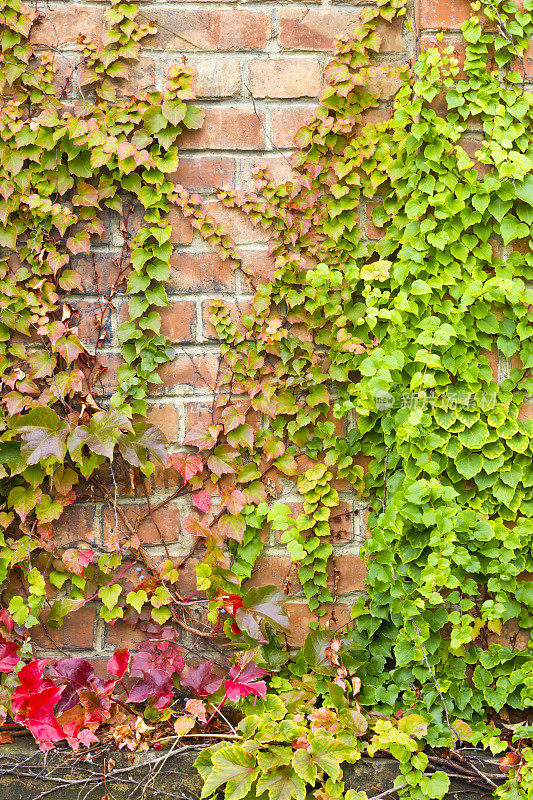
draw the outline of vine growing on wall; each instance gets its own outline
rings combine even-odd
[[[394,70],[374,65],[373,55],[381,45],[376,23],[402,13],[404,4],[378,3],[378,10],[365,10],[360,31],[339,43],[314,120],[299,132],[295,179],[277,185],[266,170],[258,170],[256,194],[223,191],[223,201],[246,212],[254,223],[271,230],[276,267],[272,280],[257,291],[249,312],[237,325],[221,302],[211,310],[228,366],[220,422],[190,438],[209,458],[222,458],[240,492],[271,469],[296,478],[304,512],[296,516],[283,504],[268,505],[264,495],[228,514],[216,532],[234,537],[234,575],[249,577],[261,548],[255,530],[267,522],[282,535],[311,608],[321,614],[336,595],[326,575],[333,552],[329,520],[339,484],[355,486],[371,503],[364,553],[368,563],[368,594],[353,607],[353,623],[338,633],[345,673],[338,685],[346,690],[348,673],[358,677],[357,706],[393,716],[413,710],[429,723],[421,736],[429,746],[454,748],[460,740],[484,744],[497,752],[510,746],[511,779],[496,797],[530,796],[530,751],[520,743],[530,735],[532,590],[532,425],[526,400],[532,394],[531,291],[533,199],[532,94],[526,90],[525,50],[533,31],[532,3],[519,8],[512,2],[472,3],[472,17],[461,26],[467,49],[462,65],[444,43],[420,52],[414,65]],[[449,785],[424,774],[428,763],[391,722],[375,725],[374,750],[393,743],[406,779],[398,797],[442,797]],[[382,75],[400,81],[389,121],[364,125],[363,112],[379,103],[368,80]],[[254,748],[235,746],[249,765],[248,781],[268,791],[273,762]],[[216,537],[206,532],[214,557],[198,569],[205,584],[219,593],[229,577],[217,560]],[[303,796],[308,773],[301,770],[292,745],[277,756],[280,773],[293,775],[295,796]],[[383,233],[378,241],[365,241],[358,224],[362,201]],[[223,783],[224,747],[199,767],[215,771],[206,793]],[[269,423],[252,433],[246,412],[264,413]],[[269,644],[263,651],[271,669],[279,669]],[[349,423],[347,436],[337,434],[335,418]],[[281,681],[300,673],[284,665]],[[497,376],[496,353],[508,366]],[[475,152],[465,150],[467,137],[475,137]],[[235,800],[231,780],[225,795]],[[329,708],[343,709],[331,696]]]
[[[332,800],[345,795],[341,764],[387,749],[398,761],[401,774],[389,795],[417,800],[444,797],[458,773],[504,800],[533,794],[530,708],[533,704],[531,499],[533,423],[523,409],[533,391],[531,338],[533,185],[532,104],[523,55],[533,31],[533,2],[472,2],[472,16],[462,27],[467,52],[461,66],[445,43],[418,52],[416,63],[393,68],[380,64],[381,27],[405,15],[404,0],[382,0],[362,12],[360,29],[338,43],[314,119],[298,133],[294,178],[278,185],[264,168],[257,172],[257,193],[220,192],[222,200],[271,232],[276,271],[238,321],[217,301],[211,311],[224,359],[211,421],[188,432],[188,450],[169,457],[177,479],[176,495],[192,493],[195,510],[183,527],[204,544],[197,585],[210,598],[209,621],[232,641],[238,655],[224,677],[212,662],[187,667],[175,638],[190,601],[179,594],[179,564],[155,565],[138,539],[138,525],[123,519],[128,534],[105,548],[94,542],[55,542],[54,523],[87,483],[119,513],[103,472],[122,468],[150,475],[156,462],[168,463],[164,439],[145,419],[147,391],[174,352],[159,328],[171,251],[168,210],[175,203],[222,256],[233,258],[230,239],[208,216],[200,201],[168,178],[177,166],[179,133],[201,125],[189,71],[175,68],[166,90],[133,96],[116,92],[152,25],[138,25],[135,5],[112,0],[102,44],[80,37],[79,100],[57,91],[55,54],[28,41],[36,15],[16,0],[4,0],[2,11],[3,114],[0,121],[1,307],[0,473],[3,595],[0,670],[4,675],[4,718],[31,731],[44,749],[64,739],[75,749],[103,737],[131,751],[149,746],[151,723],[173,725],[173,740],[217,733],[221,741],[198,758],[206,798],[223,787],[227,800],[257,797]],[[81,286],[70,256],[88,252],[102,228],[103,207],[119,216],[124,242],[118,277],[105,302],[126,289],[129,317],[117,331],[124,359],[110,408],[101,407],[94,392],[105,330],[103,315],[93,352],[81,343],[66,294]],[[110,624],[124,615],[154,635],[134,656],[120,648],[108,662],[105,682],[84,659],[31,659],[28,631],[41,622],[60,627],[64,616],[97,599]],[[343,629],[336,624],[331,515],[343,487],[370,498],[367,589]],[[270,525],[294,561],[309,606],[322,620],[298,654],[289,652],[283,594],[272,587],[247,588]],[[461,741],[504,752],[500,782],[465,763],[456,745]],[[389,121],[366,124],[364,114],[380,102],[371,88],[375,79],[399,82]],[[294,482],[304,507],[299,515],[271,498],[270,477]],[[384,235],[375,242],[363,238],[359,218],[364,206]],[[136,235],[129,235],[127,209],[141,208],[145,221]],[[208,515],[212,486],[220,499],[218,513]],[[495,374],[496,352],[508,361],[504,376]],[[479,142],[473,156],[464,149],[466,134]],[[150,577],[136,582],[128,577],[137,565]],[[231,705],[239,707],[241,720],[224,716]],[[348,800],[366,800],[365,792],[350,790]]]

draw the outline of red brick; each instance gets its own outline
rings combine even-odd
[[[161,394],[168,390],[175,391],[181,388],[205,392],[210,392],[214,390],[218,374],[219,356],[214,353],[200,354],[194,353],[188,354],[179,352],[173,360],[159,371],[164,384],[153,386],[152,394]]]
[[[289,616],[290,633],[289,636],[292,646],[302,646],[310,629],[310,623],[317,621],[317,616],[310,611],[306,603],[289,602],[285,605]],[[343,603],[336,603],[335,609],[336,622],[331,623],[331,606],[327,604],[325,613],[320,619],[321,625],[325,625],[333,632],[346,625],[350,619],[350,607]]]
[[[342,554],[335,557],[335,565],[340,574],[338,579],[337,590],[340,594],[356,591],[365,591],[366,587],[365,580],[366,580],[367,570],[365,563],[360,557],[354,554]]]
[[[524,54],[523,60],[526,73],[528,80],[531,81],[533,74],[533,42],[530,41],[529,45]],[[515,69],[520,70],[520,65],[518,59],[515,65]]]
[[[194,340],[196,329],[196,307],[194,302],[176,301],[178,302],[172,302],[170,306],[158,309],[161,316],[161,333],[169,337],[172,342],[181,342]]]
[[[41,13],[37,23],[33,26],[29,40],[35,45],[46,45],[56,47],[60,44],[75,41],[80,33],[91,38],[100,38],[103,31],[103,20],[104,10],[86,5],[66,4],[67,5],[47,9],[45,13]]]
[[[140,525],[138,531],[139,537],[143,543],[161,545],[163,541],[167,543],[176,542],[180,536],[180,515],[178,507],[174,502],[169,504],[153,512],[153,519],[149,515]],[[119,504],[130,524],[136,527],[138,518],[148,512],[148,506],[144,503],[134,503],[130,504]],[[108,535],[117,535],[117,521],[113,508],[105,507],[103,518],[103,540],[105,545]],[[119,514],[118,519],[118,532],[125,536],[131,535]]]
[[[207,211],[218,224],[222,224],[236,244],[251,244],[267,242],[270,238],[271,234],[263,229],[260,225],[255,226],[241,209],[228,207],[217,201],[213,201],[206,204]]]
[[[193,240],[194,230],[188,220],[183,215],[180,209],[173,205],[171,205],[167,217],[172,226],[172,231],[170,241],[173,243],[190,245]]]
[[[419,30],[428,29],[458,30],[463,23],[471,17],[472,11],[470,3],[466,0],[418,0],[417,7],[418,26]],[[487,20],[482,14],[481,19]]]
[[[155,63],[153,58],[147,57],[142,57],[136,62],[132,62],[129,66],[129,74],[127,79],[118,81],[116,83],[118,94],[123,96],[129,94],[133,94],[147,91],[155,87],[156,76],[155,75]]]
[[[138,649],[140,644],[147,639],[147,633],[136,627],[128,624],[118,619],[113,625],[106,625],[105,640],[106,645],[111,648],[127,648],[130,652],[134,652]]]
[[[191,402],[186,404],[185,405],[185,425],[186,431],[189,431],[193,426],[199,422],[206,423],[211,423],[215,417],[212,410],[213,406],[211,402]]]
[[[257,192],[257,185],[252,173],[259,168],[266,168],[270,173],[276,185],[290,180],[298,183],[299,175],[291,165],[288,158],[278,154],[270,156],[254,157],[244,157],[240,159],[240,188],[246,192]]]
[[[92,245],[108,244],[110,240],[110,213],[109,209],[105,207],[104,201],[101,202],[102,208],[97,213],[97,218],[102,222],[103,228],[102,236],[97,236],[94,234],[90,234]],[[69,230],[69,236],[74,235],[79,231],[85,228],[87,223],[83,221],[73,226]]]
[[[482,163],[477,163],[476,153],[482,148],[482,142],[476,139],[465,137],[461,137],[458,142],[458,145],[462,147],[474,163],[474,168],[477,172],[479,177],[482,178],[490,172],[491,170],[490,166]]]
[[[214,98],[229,97],[239,94],[241,89],[241,66],[238,58],[210,57],[204,55],[187,59],[187,65],[195,68],[194,87],[197,97],[202,98]]]
[[[322,70],[318,59],[314,58],[298,57],[294,58],[265,58],[255,59],[250,63],[249,86],[252,95],[257,98],[278,98],[282,99],[304,97],[314,97],[318,95],[322,86]]]
[[[339,505],[331,510],[330,525],[333,536],[335,540],[341,540],[345,541],[353,539],[353,526],[354,514],[351,504],[342,501]]]
[[[500,634],[489,634],[487,642],[489,646],[493,644],[498,644],[508,648],[510,645],[513,650],[522,651],[528,649],[528,643],[530,639],[530,631],[524,629],[519,626],[517,621],[513,619],[506,622],[502,627]]]
[[[242,283],[243,291],[255,290],[259,285],[267,283],[272,278],[275,267],[275,259],[265,250],[254,250],[244,251],[242,250],[237,252],[247,273],[243,272]]]
[[[264,114],[259,111],[259,116],[252,110],[225,107],[221,108],[204,108],[205,117],[202,127],[196,131],[185,132],[180,139],[182,149],[219,149],[254,150],[263,148],[265,144],[264,121]]]
[[[380,107],[382,108],[372,108],[362,113],[361,123],[355,127],[355,135],[359,135],[362,129],[367,125],[375,125],[386,122],[390,119],[391,115],[390,109]]]
[[[524,402],[519,410],[518,419],[522,421],[528,419],[533,419],[533,402]]]
[[[366,88],[371,92],[375,94],[383,101],[391,100],[396,94],[402,86],[402,82],[399,78],[390,76],[381,76],[377,77],[372,77],[367,80],[365,84]]]
[[[272,142],[275,147],[282,148],[295,148],[294,139],[300,128],[308,124],[314,114],[315,106],[305,105],[298,106],[294,105],[273,108],[271,117],[272,121]]]
[[[198,192],[203,191],[210,192],[214,189],[233,185],[235,176],[235,159],[229,156],[215,156],[207,155],[187,158],[180,158],[178,169],[169,177],[175,182],[190,190]]]
[[[150,11],[150,18],[159,30],[155,36],[150,37],[150,47],[181,51],[196,50],[206,50],[223,51],[259,49],[265,46],[270,33],[270,15],[266,13],[234,8],[230,9],[215,9],[202,11],[180,9],[178,14],[175,9],[169,11],[160,9]]]
[[[374,209],[381,206],[382,204],[378,202],[366,202],[366,217],[365,230],[366,236],[370,239],[378,239],[385,235],[385,228],[375,226],[372,219],[372,213]]]
[[[119,354],[105,352],[99,356],[99,361],[105,369],[92,384],[93,394],[97,396],[107,395],[116,389],[118,385],[117,374],[118,367],[125,362]]]
[[[492,369],[493,376],[493,380],[497,382],[498,374],[498,354],[495,345],[490,352],[486,350],[481,350],[480,353],[488,358],[489,363]]]
[[[71,266],[81,277],[82,291],[93,294],[98,290],[103,294],[108,293],[110,289],[115,283],[119,274],[120,252],[102,253],[95,252],[76,256],[71,258]]]
[[[68,547],[82,540],[87,539],[90,541],[97,525],[96,506],[92,504],[83,504],[75,503],[65,508],[62,513],[60,518],[53,524],[54,530],[54,543],[59,547]]]
[[[250,579],[247,583],[247,588],[258,586],[273,585],[282,590],[285,586],[290,578],[297,579],[297,572],[296,565],[293,565],[289,557],[267,556],[259,559]]]
[[[359,10],[327,9],[281,9],[278,16],[280,32],[280,42],[282,47],[286,49],[311,50],[321,50],[330,51],[333,47],[336,38],[354,32],[360,23],[360,14]],[[391,25],[386,24],[378,26],[378,30],[383,37],[382,51],[402,52],[405,46],[401,34],[401,26],[396,23]]]
[[[112,320],[112,314],[107,306],[106,302],[89,302],[81,300],[73,300],[72,305],[79,313],[73,318],[77,325],[77,332],[80,339],[84,344],[94,346],[100,333],[100,320],[102,319],[103,323],[101,333],[107,331],[107,341],[111,340]]]
[[[179,438],[179,415],[178,410],[174,404],[170,403],[152,404],[148,406],[147,419],[149,423],[154,425],[160,429],[165,435],[169,442],[177,442]]]
[[[229,261],[224,261],[214,253],[194,253],[185,251],[173,254],[171,258],[171,274],[169,284],[170,290],[174,292],[193,292],[233,291],[235,287],[235,269]]]
[[[89,649],[93,648],[93,635],[96,611],[92,605],[86,605],[76,611],[69,613],[64,619],[63,625],[59,628],[47,626],[48,636],[42,628],[34,628],[31,632],[31,638],[34,644],[39,647],[53,649],[54,643],[59,647],[70,650]],[[43,621],[46,623],[46,616]]]

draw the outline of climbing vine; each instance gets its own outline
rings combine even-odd
[[[81,37],[76,75],[83,94],[74,107],[57,87],[55,54],[28,41],[36,15],[16,0],[3,0],[1,23],[3,114],[0,122],[1,318],[0,473],[3,599],[0,671],[5,673],[5,717],[31,730],[44,749],[65,738],[74,749],[105,736],[131,750],[148,746],[149,723],[172,725],[176,739],[217,728],[221,741],[198,757],[206,798],[224,786],[226,800],[250,797],[334,799],[345,795],[341,764],[387,749],[400,763],[395,795],[412,800],[445,797],[453,768],[503,799],[533,796],[530,708],[533,704],[532,607],[532,423],[526,399],[533,393],[531,226],[533,222],[533,101],[523,55],[533,32],[533,2],[475,2],[462,30],[467,47],[463,64],[442,40],[427,51],[416,38],[416,62],[399,67],[382,66],[380,28],[405,14],[404,0],[382,0],[362,12],[360,29],[338,43],[314,119],[298,133],[293,179],[278,185],[266,169],[258,169],[256,193],[220,192],[221,200],[271,232],[275,271],[237,321],[220,301],[211,312],[224,359],[211,421],[188,432],[187,450],[168,457],[163,436],[145,421],[148,387],[161,381],[157,369],[174,357],[156,309],[167,305],[171,229],[166,216],[173,203],[223,256],[235,259],[229,237],[210,219],[198,198],[173,182],[181,130],[201,126],[201,113],[192,104],[192,73],[176,67],[165,91],[131,95],[116,92],[153,25],[138,25],[136,5],[112,0],[102,44]],[[210,662],[187,668],[175,639],[190,600],[179,595],[179,563],[155,564],[140,543],[137,525],[122,519],[128,533],[105,548],[87,541],[66,549],[54,540],[54,524],[87,483],[119,514],[105,469],[116,486],[116,469],[149,477],[157,461],[175,469],[178,495],[192,493],[194,510],[183,528],[203,544],[197,587],[210,598],[208,621],[231,640],[238,655],[224,679]],[[98,598],[107,623],[126,616],[154,636],[132,657],[122,648],[108,661],[105,683],[84,659],[30,660],[29,630],[43,621],[59,627],[65,615]],[[351,622],[340,629],[335,619],[336,581],[327,579],[334,553],[330,522],[342,486],[369,498],[366,595],[353,607]],[[101,209],[117,214],[124,241],[117,279],[103,301],[96,344],[90,352],[76,333],[76,314],[64,294],[82,287],[70,261],[102,234]],[[282,591],[246,587],[263,548],[262,532],[269,526],[292,557],[310,609],[321,619],[298,654],[290,653]],[[104,320],[117,291],[128,292],[128,318],[117,331],[124,359],[109,409],[100,405],[94,391],[105,334]],[[463,765],[459,741],[505,753],[500,782]],[[375,80],[397,81],[398,88],[388,121],[365,123],[365,112],[378,106]],[[274,499],[270,479],[293,482],[304,506],[300,515]],[[363,237],[359,215],[365,210],[383,235],[373,242]],[[141,209],[145,222],[134,236],[127,227],[133,209]],[[238,705],[241,721],[225,718],[226,704]],[[366,792],[350,790],[347,800],[366,800]],[[175,690],[196,695],[172,704]],[[128,578],[136,566],[144,572],[140,583]],[[220,499],[218,513],[210,513],[211,494]],[[475,152],[466,149],[465,137],[475,138]]]

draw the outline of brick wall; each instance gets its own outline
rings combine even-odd
[[[347,33],[357,25],[364,2],[335,0],[253,0],[140,2],[143,17],[156,23],[159,32],[149,39],[129,84],[137,89],[163,88],[168,67],[180,61],[196,68],[196,90],[206,118],[202,128],[184,136],[176,181],[203,195],[213,215],[227,225],[247,266],[261,279],[271,267],[265,234],[253,228],[241,214],[226,209],[216,200],[215,189],[224,185],[251,190],[253,166],[266,162],[278,179],[290,177],[291,169],[288,162],[294,135],[315,106],[335,36]],[[176,345],[176,358],[162,371],[163,385],[154,389],[150,404],[150,420],[161,427],[174,447],[178,448],[189,426],[209,413],[219,364],[216,341],[205,317],[210,299],[220,296],[241,310],[250,297],[250,288],[244,277],[213,254],[176,210],[172,215],[174,249],[170,287],[171,306],[163,310],[163,330]],[[61,50],[59,81],[67,81],[75,63],[75,40],[79,32],[96,37],[102,32],[105,2],[47,2],[40,5],[42,17],[33,34],[34,42],[51,45]],[[340,602],[336,614],[338,624],[348,621],[351,602],[364,590],[365,567],[357,553],[365,534],[365,504],[346,491],[341,493],[342,503],[333,513]],[[100,308],[94,290],[95,272],[102,292],[112,283],[122,242],[115,217],[108,215],[104,220],[107,229],[91,257],[80,256],[77,265],[83,275],[86,294],[70,298],[81,311],[80,334],[89,343],[95,333],[91,315]],[[62,629],[49,632],[57,644],[72,652],[102,657],[117,645],[134,645],[140,633],[120,623],[109,629],[97,618],[95,609],[89,606],[69,616]],[[252,582],[291,586],[289,605],[293,643],[301,643],[311,619],[284,547],[272,535]],[[192,540],[180,531],[180,520],[190,511],[182,498],[156,514],[157,526],[146,520],[140,534],[154,557],[164,556],[161,534],[174,557],[187,554]],[[89,499],[68,508],[58,527],[65,544],[92,531],[105,542],[122,522],[101,503]],[[436,29],[445,28],[447,41],[458,42],[457,29],[469,11],[466,0],[418,0],[415,16],[423,40],[434,43]],[[99,395],[108,396],[114,388],[117,365],[120,361],[116,330],[127,300],[121,295],[107,324],[108,342],[105,347],[106,370],[99,381]],[[380,57],[400,65],[413,54],[413,39],[402,24],[394,24],[383,29],[386,54]],[[150,493],[153,505],[172,492],[173,477],[161,469],[151,479]],[[123,489],[119,501],[130,519],[145,509],[141,491]],[[194,559],[189,560],[182,572],[182,595],[195,591]],[[299,499],[289,481],[275,486],[278,499],[297,506]],[[381,235],[369,220],[369,209],[361,208],[362,228],[370,239]],[[392,86],[380,86],[383,110],[389,105]],[[45,653],[52,644],[42,632],[35,638]],[[130,231],[142,222],[132,219]]]

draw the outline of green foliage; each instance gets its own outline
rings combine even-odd
[[[156,31],[152,23],[139,24],[137,6],[113,0],[105,14],[106,30],[101,45],[81,35],[78,40],[81,60],[77,74],[82,98],[67,105],[57,84],[57,64],[52,50],[33,48],[28,39],[36,14],[17,0],[5,0],[0,25],[2,111],[0,125],[0,380],[3,388],[0,397],[0,576],[17,576],[27,588],[27,602],[18,595],[16,582],[4,587],[4,599],[19,624],[32,628],[48,605],[44,583],[48,573],[54,586],[77,600],[101,597],[104,619],[114,620],[124,612],[108,585],[108,573],[121,565],[117,541],[98,560],[86,540],[85,561],[54,541],[54,525],[65,507],[74,502],[79,481],[98,480],[98,470],[114,459],[149,476],[157,463],[167,463],[166,441],[160,431],[146,423],[146,398],[150,385],[161,382],[157,369],[174,357],[170,341],[161,334],[158,308],[168,305],[165,287],[170,275],[171,227],[166,216],[172,204],[177,205],[204,237],[227,256],[230,242],[201,206],[200,200],[169,179],[178,164],[177,140],[182,130],[199,128],[203,117],[191,103],[192,72],[173,67],[165,90],[131,95],[120,85],[139,56],[140,42]],[[105,296],[97,285],[91,288],[101,301],[92,349],[78,338],[77,313],[66,300],[65,293],[85,289],[70,259],[89,252],[92,243],[104,232],[103,211],[115,216],[124,241],[116,278]],[[118,386],[109,409],[99,404],[94,386],[105,366],[99,360],[113,298],[122,286],[129,293],[128,318],[119,328],[118,336],[125,362],[118,370]],[[126,554],[147,564],[134,536],[126,542]],[[59,601],[53,607],[52,624],[59,624],[69,605]],[[133,212],[144,221],[133,237],[130,229]],[[154,607],[153,616],[159,620],[170,611]]]
[[[266,170],[257,170],[257,194],[222,191],[223,202],[245,210],[253,222],[271,231],[276,264],[270,283],[258,289],[248,314],[236,325],[220,302],[211,311],[227,363],[219,405],[227,419],[238,404],[241,425],[253,424],[254,413],[266,415],[269,425],[255,429],[253,441],[232,446],[231,465],[240,491],[269,472],[296,477],[304,512],[294,516],[286,506],[273,507],[266,516],[296,564],[311,609],[321,611],[332,596],[325,576],[332,551],[329,517],[338,500],[337,486],[349,484],[371,499],[365,555],[368,563],[368,596],[355,604],[347,648],[362,683],[359,703],[391,716],[408,708],[430,720],[425,739],[430,746],[453,747],[459,737],[499,751],[510,736],[509,714],[521,714],[532,705],[532,548],[533,422],[520,409],[533,391],[531,225],[533,221],[533,94],[525,90],[524,50],[533,32],[533,3],[527,0],[521,10],[512,2],[474,3],[472,17],[462,25],[467,51],[462,69],[445,43],[420,52],[412,69],[375,67],[372,53],[381,45],[376,25],[403,11],[384,4],[365,12],[361,29],[340,42],[327,71],[328,83],[312,122],[298,134],[297,175],[277,186]],[[362,125],[362,112],[377,105],[377,97],[364,87],[377,74],[400,80],[389,121]],[[444,796],[445,779],[417,776],[399,797]],[[228,425],[223,422],[198,445],[205,453],[228,447]],[[358,216],[364,207],[383,237],[370,241],[361,234]],[[208,580],[214,593],[225,589],[227,576],[211,562]],[[243,508],[244,522],[263,508],[264,497]],[[497,35],[482,26],[478,11],[497,24]],[[496,352],[510,361],[497,381]],[[287,473],[279,462],[280,454],[294,465]],[[349,427],[346,435],[339,433],[335,418]],[[296,781],[291,795],[304,792]],[[501,733],[485,726],[491,719]]]

